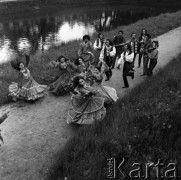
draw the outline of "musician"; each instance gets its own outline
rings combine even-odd
[[[102,48],[105,41],[104,36],[101,32],[100,34],[99,32],[98,37],[95,41],[93,46],[95,50],[100,52]]]
[[[99,59],[100,53],[104,43],[105,43],[104,35],[101,33],[100,34],[99,32],[98,37],[95,41],[93,47],[95,51],[95,66],[97,66]]]
[[[126,43],[126,44],[130,44],[131,46],[132,52],[134,53],[133,64],[135,61],[136,57],[138,53],[138,50],[139,42],[136,37],[136,33],[132,33],[131,35],[131,39],[129,39]]]
[[[139,38],[139,55],[138,64],[138,69],[141,65],[141,60],[143,55],[141,51],[140,50],[143,48],[144,44],[146,38],[145,38],[147,34],[148,34],[146,29],[142,29],[141,34]]]
[[[101,60],[99,61],[104,61],[107,65],[109,69],[107,69],[109,70],[105,72],[106,76],[107,77],[105,81],[107,81],[111,78],[112,74],[111,65],[112,65],[112,61],[116,54],[116,49],[113,45],[110,39],[107,39],[102,48],[99,59]]]
[[[153,47],[152,46],[151,35],[147,34],[145,37],[145,41],[143,46],[140,50],[141,53],[142,51],[143,59],[143,74],[140,76],[144,76],[147,75],[148,67],[149,58],[148,57],[148,52],[149,48]]]
[[[134,79],[134,69],[133,71],[134,66],[133,62],[134,54],[131,50],[131,46],[129,44],[125,44],[124,46],[124,50],[122,54],[121,55],[120,60],[119,58],[118,63],[122,62],[120,61],[124,62],[123,69],[123,76],[122,74],[124,83],[125,86],[122,88],[128,88],[129,86],[127,78],[127,76],[131,76],[132,79]]]
[[[125,38],[123,36],[124,33],[121,29],[118,33],[118,35],[114,37],[113,42],[114,47],[115,45],[116,50],[116,54],[114,59],[113,59],[111,68],[113,69],[115,67],[115,63],[117,58],[119,59],[123,51],[124,44],[125,42]]]
[[[157,64],[158,56],[159,52],[158,49],[159,45],[158,41],[153,41],[152,44],[152,48],[149,49],[148,53],[148,57],[150,61],[150,62],[147,75],[150,76],[152,76],[153,72],[152,74],[153,70]]]

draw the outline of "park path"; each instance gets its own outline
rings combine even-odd
[[[0,148],[0,180],[44,180],[50,167],[56,158],[56,153],[61,150],[68,140],[76,133],[77,129],[65,123],[68,109],[71,108],[70,96],[56,97],[48,95],[45,98],[40,100],[33,104],[29,104],[22,102],[13,103],[0,108],[0,115],[10,110],[8,117],[1,125],[2,134],[4,139],[4,143]],[[164,66],[181,52],[181,26],[167,33],[157,37],[160,45],[159,50],[159,61],[155,71],[157,71]],[[135,68],[136,71],[134,80],[129,79],[130,89],[122,89],[123,84],[122,75],[122,70],[114,69],[113,72],[113,76],[109,82],[103,83],[106,85],[113,86],[117,91],[120,98],[131,90],[135,86],[147,78],[145,77],[141,77],[142,72],[142,68]],[[136,60],[136,67],[137,65],[137,58]]]

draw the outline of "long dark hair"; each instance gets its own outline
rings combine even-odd
[[[22,59],[21,60],[18,56],[15,60],[11,61],[11,66],[15,69],[19,71],[20,71],[20,67],[19,67],[22,62],[26,68],[29,64],[30,60],[30,59],[29,55],[26,55],[25,53],[25,63]]]
[[[73,89],[77,88],[82,87],[79,83],[79,80],[82,79],[85,81],[85,78],[82,76],[77,76],[73,77],[71,84],[72,84],[72,89]]]
[[[129,56],[132,52],[132,49],[130,44],[124,44],[127,45],[127,49],[129,52]],[[126,51],[123,52],[126,53]]]
[[[79,64],[80,66],[79,59],[81,59],[84,63],[84,59],[80,56],[74,61],[74,64],[78,66]]]
[[[56,62],[60,62],[62,58],[64,58],[66,63],[67,60],[69,59],[65,58],[66,57],[62,55],[58,57],[56,61]]]
[[[90,42],[90,36],[88,35],[84,35],[83,38],[83,40],[88,39]]]
[[[141,36],[143,36],[143,31],[145,31],[145,35],[149,34],[148,33],[146,29],[142,29],[141,32]]]

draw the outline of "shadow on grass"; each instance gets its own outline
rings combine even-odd
[[[102,180],[106,179],[107,171],[107,158],[114,157],[120,163],[123,157],[130,159],[128,163],[125,167],[126,171],[130,168],[133,162],[138,162],[142,163],[151,162],[156,162],[161,158],[166,164],[172,160],[180,164],[181,156],[181,104],[181,71],[180,56],[175,59],[156,75],[148,79],[138,86],[134,88],[131,92],[118,101],[118,103],[108,111],[106,118],[102,122],[87,126],[83,126],[79,128],[75,137],[70,140],[63,151],[61,149],[50,171],[49,179],[63,179],[67,177],[72,180]]]

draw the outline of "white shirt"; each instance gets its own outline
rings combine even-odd
[[[129,54],[128,50],[125,54],[125,60],[124,57],[124,52],[122,53],[120,58],[118,60],[118,64],[120,64],[124,62],[124,60],[128,62],[133,62],[134,54],[134,53]]]
[[[112,51],[109,51],[109,53],[110,57],[114,57],[116,53],[116,48],[113,46],[110,46],[110,50],[111,48],[112,47]],[[101,51],[99,59],[102,60],[104,59],[104,51],[106,47],[104,44],[103,47]]]
[[[99,38],[95,40],[93,47],[95,50],[103,48],[101,46],[101,44],[102,44],[100,39]],[[97,42],[98,40],[98,44]]]

